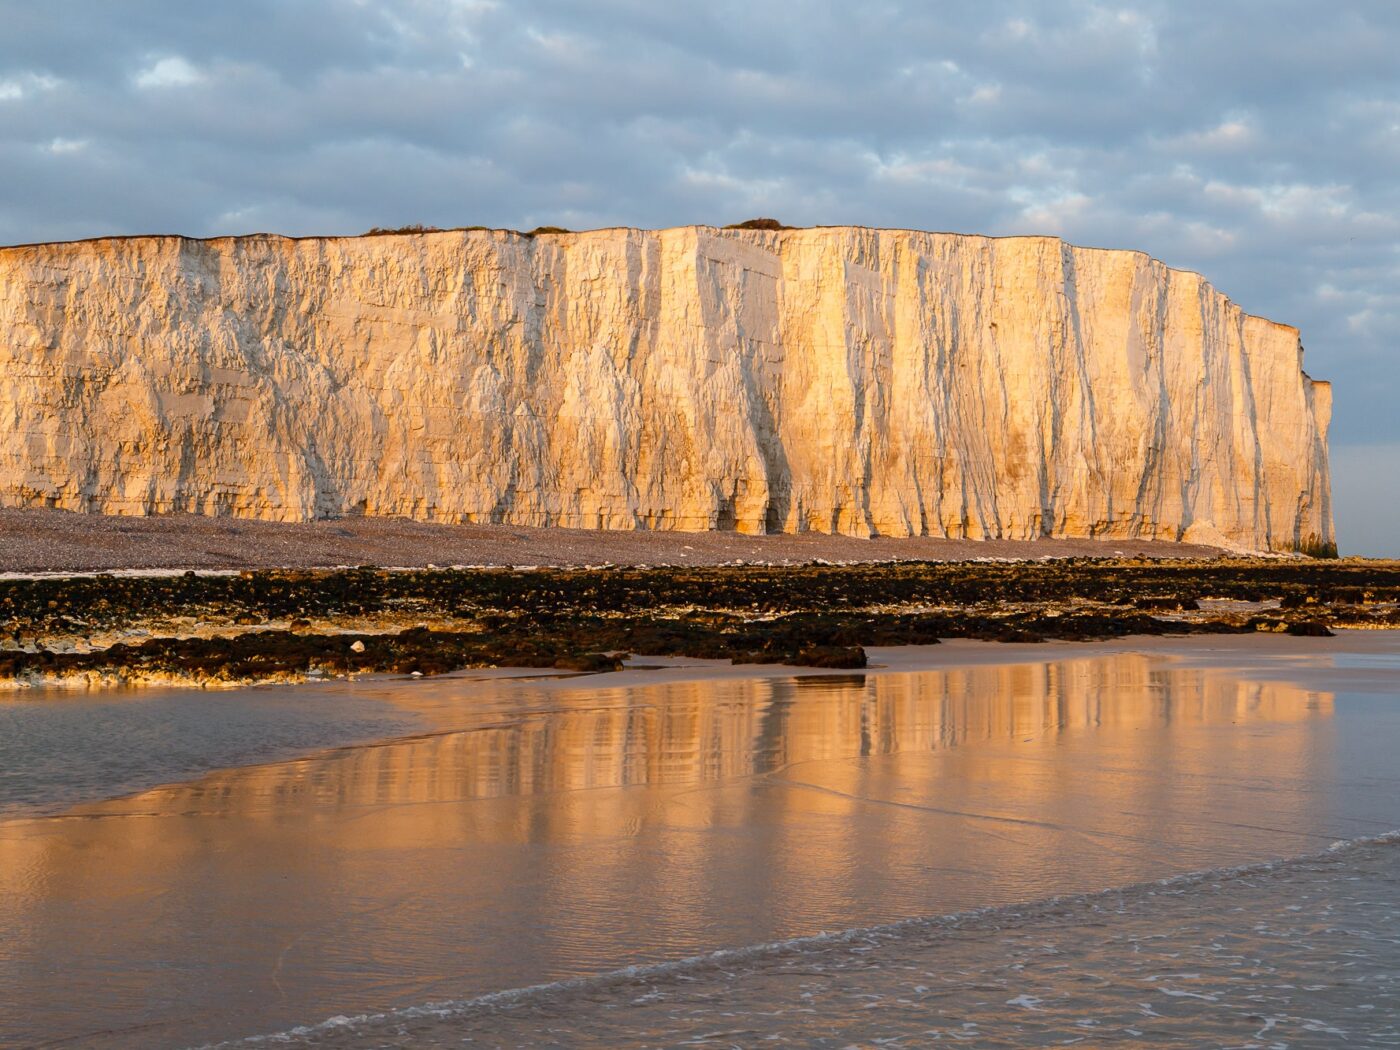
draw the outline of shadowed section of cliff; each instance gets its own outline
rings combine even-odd
[[[1196,274],[1173,270],[1139,253],[1073,247],[1053,238],[995,238],[853,228],[775,230],[687,228],[566,233],[466,230],[355,238],[136,238],[0,249],[0,416],[0,504],[139,515],[180,511],[285,521],[359,515],[527,526],[1023,539],[1045,536],[1161,539],[1270,550],[1322,549],[1334,541],[1326,445],[1331,389],[1303,374],[1297,330],[1247,315]]]

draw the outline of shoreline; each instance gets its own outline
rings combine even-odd
[[[1031,899],[833,930],[620,967],[596,973],[305,1023],[288,1029],[208,1043],[199,1050],[236,1050],[284,1040],[298,1045],[360,1050],[413,1029],[417,1046],[442,1047],[481,1032],[517,1046],[562,1035],[637,1047],[707,1041],[720,1016],[748,1036],[768,1025],[771,1037],[829,1037],[833,1031],[851,1032],[852,1044],[878,1030],[893,1044],[944,1030],[957,1040],[997,1029],[996,1043],[1049,1042],[1092,1016],[1087,1027],[1101,1037],[1111,1024],[1133,1042],[1171,1015],[1156,1012],[1144,996],[1165,1010],[1173,998],[1190,997],[1212,1005],[1208,1022],[1222,1041],[1277,1028],[1311,1034],[1321,1026],[1312,1016],[1263,1017],[1254,1003],[1218,1005],[1244,979],[1238,971],[1199,972],[1214,963],[1198,927],[1239,939],[1254,934],[1281,955],[1287,930],[1305,914],[1329,936],[1338,933],[1333,884],[1368,880],[1371,893],[1383,889],[1400,830],[1336,841],[1324,849]],[[1017,958],[1005,994],[1029,983],[1052,993],[1066,954],[1099,966],[1100,987],[1067,1010],[1049,998],[1025,993],[1003,1002],[976,1001],[999,962],[993,955],[963,989],[935,991],[915,978],[880,980],[884,960],[926,978],[949,958],[989,953],[988,943]],[[826,996],[853,1001],[843,1017],[813,1022],[773,985],[795,975],[842,982],[821,988]],[[1101,944],[1074,935],[1088,930],[1130,948],[1115,961],[1134,966],[1140,992],[1120,1005],[1102,987],[1124,975],[1104,965]],[[1301,988],[1315,1013],[1323,985],[1307,983],[1315,970],[1305,964],[1288,973],[1286,988]],[[1367,990],[1341,1009],[1360,1032],[1376,1020]],[[1359,895],[1349,899],[1351,936],[1372,929],[1369,901]],[[1358,954],[1343,937],[1329,947],[1331,965],[1356,968]],[[861,1016],[885,996],[904,1009],[893,1020]],[[1377,983],[1390,976],[1385,963],[1365,957]],[[969,1027],[969,999],[989,1016]],[[1168,907],[1184,927],[1158,917]],[[1034,937],[1039,954],[1016,943]],[[1254,918],[1252,930],[1238,918],[1243,912]],[[1308,962],[1315,964],[1319,949],[1310,946]]]
[[[1140,635],[1070,641],[1000,642],[971,638],[954,638],[933,643],[866,647],[867,664],[858,668],[836,668],[665,655],[627,656],[616,669],[583,670],[519,665],[471,666],[432,676],[372,671],[329,677],[289,676],[242,680],[210,680],[191,677],[90,679],[78,677],[50,679],[22,685],[0,679],[0,701],[24,693],[31,700],[48,691],[64,697],[85,693],[160,692],[166,690],[223,692],[275,688],[351,689],[479,682],[499,687],[519,684],[550,692],[644,688],[663,685],[806,679],[853,680],[860,677],[1037,665],[1130,654],[1165,660],[1182,669],[1237,671],[1240,676],[1289,683],[1305,689],[1326,688],[1347,670],[1318,662],[1320,657],[1370,656],[1400,635],[1400,627],[1356,628],[1337,626],[1331,638],[1298,636],[1272,632]],[[1367,668],[1356,668],[1364,684],[1372,680]],[[1241,665],[1243,657],[1259,662]]]

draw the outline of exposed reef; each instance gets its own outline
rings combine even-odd
[[[239,575],[109,576],[0,580],[0,684],[173,682],[225,684],[375,672],[437,674],[466,667],[514,665],[584,671],[614,669],[625,655],[676,655],[834,667],[864,667],[867,645],[929,644],[948,637],[1020,642],[1099,639],[1144,634],[1283,632],[1325,636],[1330,626],[1383,627],[1400,625],[1400,563],[1237,559],[1207,562],[1097,561],[958,563],[773,568],[384,571],[380,569],[248,572]]]

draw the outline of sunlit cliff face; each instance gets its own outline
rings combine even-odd
[[[1048,237],[997,238],[844,227],[776,231],[685,228],[523,236],[501,231],[459,231],[356,239],[144,238],[0,249],[0,411],[14,420],[0,435],[0,504],[141,515],[183,510],[277,520],[360,514],[521,525],[988,538],[1139,537],[1283,550],[1333,540],[1327,449],[1331,388],[1303,374],[1298,330],[1246,314],[1197,274],[1174,270],[1140,253],[1079,248]]]

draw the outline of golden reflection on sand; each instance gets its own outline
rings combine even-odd
[[[804,678],[680,682],[648,687],[545,692],[503,684],[534,713],[456,732],[446,732],[260,767],[229,770],[198,780],[75,811],[89,815],[194,808],[203,813],[252,812],[296,806],[363,806],[452,801],[636,786],[690,784],[751,776],[806,762],[987,746],[1033,738],[1040,745],[1090,729],[1151,727],[1165,732],[1135,740],[1145,750],[1164,748],[1177,728],[1313,721],[1331,715],[1332,696],[1282,683],[1240,681],[1220,672],[1170,670],[1146,655],[1124,654],[1077,661],[880,675],[845,674]],[[1219,747],[1255,752],[1249,740],[1218,740],[1209,753],[1183,752],[1174,763],[1183,771],[1194,758],[1205,770],[1221,767]],[[1296,759],[1274,754],[1287,768]]]
[[[1124,654],[1056,662],[863,676],[682,682],[627,689],[543,690],[531,684],[463,682],[463,704],[490,707],[493,723],[218,774],[45,818],[0,823],[0,995],[87,995],[117,1016],[150,1016],[153,986],[181,1010],[206,1010],[209,1031],[240,1030],[242,1009],[258,1014],[258,1028],[429,997],[556,977],[626,961],[1093,887],[1314,846],[1326,833],[1333,697],[1280,682],[1243,682],[1217,670],[1180,670],[1147,655]],[[527,713],[509,718],[503,690]],[[45,985],[43,966],[68,970]]]

